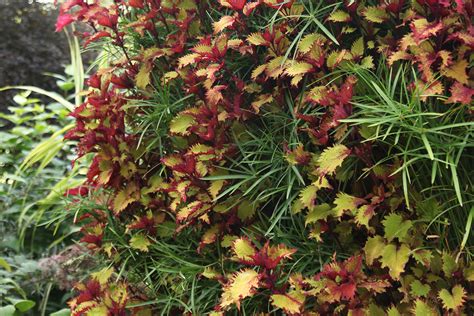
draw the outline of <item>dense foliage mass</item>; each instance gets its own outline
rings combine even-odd
[[[473,296],[474,266],[472,262],[473,173],[472,70],[474,41],[473,8],[470,1],[416,0],[359,1],[231,0],[207,1],[181,0],[131,0],[101,1],[67,0],[61,7],[57,30],[78,21],[91,25],[95,32],[83,34],[84,44],[103,48],[101,67],[88,80],[87,100],[72,112],[77,124],[65,137],[78,141],[78,155],[94,155],[85,184],[75,190],[76,201],[68,207],[82,228],[82,241],[101,258],[105,266],[77,287],[78,295],[70,303],[74,315],[237,314],[284,313],[290,315],[466,315],[474,313]]]

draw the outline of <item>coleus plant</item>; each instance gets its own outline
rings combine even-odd
[[[213,313],[222,314],[258,296],[289,315],[310,314],[396,315],[410,313],[417,315],[469,313],[473,309],[468,294],[472,287],[472,264],[438,251],[421,237],[427,225],[405,203],[396,171],[400,163],[395,160],[380,166],[376,161],[372,142],[364,142],[363,131],[342,121],[353,113],[352,97],[357,94],[358,78],[341,70],[354,66],[372,70],[379,62],[393,68],[406,61],[417,69],[418,80],[410,82],[410,89],[418,91],[422,101],[440,100],[465,106],[471,104],[474,91],[470,85],[473,29],[471,24],[472,4],[459,1],[327,1],[327,8],[314,11],[313,2],[268,0],[252,1],[137,0],[107,1],[68,0],[61,4],[57,31],[74,22],[88,23],[92,32],[80,34],[86,46],[101,41],[113,48],[112,61],[89,77],[86,102],[75,109],[76,127],[65,137],[78,140],[78,156],[93,154],[85,185],[94,193],[81,198],[92,199],[100,206],[85,210],[77,220],[83,223],[83,241],[114,265],[123,264],[122,249],[147,255],[157,239],[164,237],[162,226],[173,227],[175,239],[185,231],[194,230],[201,236],[196,251],[201,257],[220,252],[220,244],[228,249],[228,258],[219,263],[226,273],[205,270],[202,275],[222,284],[222,294]],[[297,144],[277,144],[285,149],[288,164],[302,173],[302,183],[312,183],[294,188],[301,192],[293,202],[289,216],[304,219],[309,242],[328,244],[334,239],[347,250],[326,260],[319,273],[291,272],[286,263],[299,252],[283,244],[276,245],[261,234],[262,247],[243,236],[244,231],[260,226],[263,213],[271,213],[272,200],[250,201],[230,173],[234,162],[240,160],[238,137],[265,118],[282,112],[291,113],[301,142]],[[70,304],[74,315],[105,313],[116,315],[125,313],[127,302],[134,300],[126,284],[115,285],[108,279],[95,274],[89,282],[78,286],[79,294]],[[185,96],[182,110],[166,109],[174,118],[159,122],[170,132],[158,151],[152,135],[133,123],[135,117],[146,117],[146,111],[132,104],[154,102],[159,87],[171,87]],[[366,171],[363,186],[343,174],[351,165],[358,165],[354,172]],[[124,234],[120,242],[113,242],[118,230]],[[288,107],[287,99],[298,100]],[[304,24],[307,18],[315,23]]]

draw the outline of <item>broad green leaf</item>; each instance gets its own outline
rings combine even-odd
[[[304,36],[298,45],[298,49],[300,53],[305,54],[309,52],[314,44],[318,39],[322,40],[326,40],[325,39],[323,35],[316,33],[312,33]]]
[[[69,308],[65,308],[50,314],[50,316],[70,316],[71,314],[70,310]]]
[[[11,267],[5,259],[0,257],[0,267],[4,268],[7,272],[11,272],[12,271]]]
[[[102,285],[106,284],[108,282],[114,271],[114,269],[112,268],[107,268],[107,267],[91,274],[92,278],[93,278],[96,280]]]
[[[247,41],[251,44],[256,46],[263,45],[267,42],[262,35],[263,34],[257,33],[252,33],[247,37]]]
[[[253,217],[256,211],[256,207],[257,207],[256,203],[254,203],[248,200],[244,200],[240,202],[240,203],[237,210],[237,216],[243,221],[247,220]]]
[[[19,299],[15,299],[12,298],[8,299],[15,307],[18,311],[22,312],[26,312],[35,306],[37,304],[33,301],[31,300]]]
[[[401,315],[397,308],[393,306],[391,307],[387,310],[387,316],[401,316]]]
[[[5,316],[14,316],[16,311],[15,307],[12,305],[5,305],[7,306],[0,307],[0,315]]]

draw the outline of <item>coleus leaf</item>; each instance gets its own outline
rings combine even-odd
[[[310,209],[314,206],[317,194],[318,191],[323,188],[332,188],[329,183],[327,179],[325,177],[321,177],[318,179],[310,185],[300,191],[299,200],[301,202],[302,206],[306,207]]]
[[[170,132],[176,134],[182,135],[184,136],[189,135],[189,133],[188,128],[195,124],[195,120],[193,116],[186,114],[179,114],[171,121],[170,126]]]
[[[324,220],[329,216],[333,214],[333,213],[332,209],[330,205],[326,203],[319,205],[317,205],[311,208],[310,212],[307,214],[305,222],[305,226],[316,222],[320,220]]]
[[[420,299],[417,299],[414,304],[412,311],[414,315],[415,316],[438,316],[439,314],[430,306],[424,301]]]
[[[257,252],[255,248],[249,239],[243,237],[235,240],[234,241],[232,245],[232,249],[237,259],[243,261],[251,261],[253,256],[257,253]]]
[[[242,10],[244,7],[247,1],[245,0],[218,0],[221,5],[226,7],[231,8],[234,10]]]
[[[330,14],[330,15],[328,18],[329,21],[338,22],[347,22],[351,20],[351,19],[350,15],[346,12],[341,10],[338,10],[334,12]]]
[[[306,62],[293,62],[286,66],[285,73],[289,76],[294,77],[298,75],[302,75],[308,73],[313,67],[312,65]]]
[[[193,63],[195,63],[198,58],[200,58],[201,55],[197,53],[191,53],[193,54],[188,54],[184,56],[179,59],[179,68],[182,68]]]
[[[239,310],[241,301],[247,297],[252,296],[255,292],[259,285],[260,279],[260,275],[255,271],[251,269],[244,269],[234,274],[231,277],[226,285],[224,285],[222,294],[221,299],[220,308],[227,309],[231,304],[235,304]]]
[[[274,294],[270,296],[272,305],[283,310],[289,314],[300,314],[305,300],[305,295],[301,291],[297,290],[293,290],[288,293],[282,294]]]
[[[363,37],[361,37],[355,41],[354,42],[351,47],[351,53],[353,57],[359,57],[363,55],[364,53],[364,41]]]
[[[305,165],[310,162],[311,157],[310,153],[304,150],[304,148],[303,144],[298,144],[296,148],[293,150],[287,150],[286,155],[285,153],[285,158],[290,164],[295,165]]]
[[[365,203],[366,201],[362,199],[352,196],[342,192],[339,192],[336,197],[333,203],[337,206],[334,209],[335,214],[337,217],[341,217],[343,215],[344,211],[348,211],[352,213],[356,212],[355,211],[360,205]]]
[[[131,248],[139,250],[144,252],[148,252],[149,249],[148,248],[151,244],[150,240],[143,234],[141,233],[137,233],[131,238],[129,243],[131,247]]]
[[[251,44],[256,46],[267,45],[268,45],[268,41],[265,39],[261,33],[252,33],[247,37],[247,41]]]
[[[457,270],[457,264],[455,259],[454,256],[447,252],[443,252],[442,257],[442,269],[446,277],[451,278],[452,274]]]
[[[243,221],[245,221],[253,217],[255,214],[257,206],[256,203],[252,202],[248,200],[245,200],[241,201],[237,209],[237,216]]]
[[[400,241],[407,237],[408,232],[412,226],[412,222],[409,220],[403,220],[402,216],[396,213],[392,213],[384,217],[386,218],[382,221],[385,231],[385,237],[390,243],[395,237]]]
[[[72,23],[75,21],[75,18],[71,15],[67,13],[60,13],[57,20],[56,24],[56,28],[55,30],[56,32],[60,32],[63,28]]]
[[[317,170],[320,175],[332,174],[335,172],[336,168],[340,166],[343,162],[350,154],[351,150],[344,145],[341,144],[325,149],[318,159],[319,168]]]
[[[375,23],[383,23],[387,18],[388,20],[389,16],[386,10],[380,7],[366,7],[364,11],[362,13],[368,21]]]
[[[452,288],[451,293],[448,290],[444,289],[440,290],[438,296],[442,303],[445,310],[453,310],[455,311],[462,307],[465,301],[466,293],[464,288],[461,285],[457,285]]]
[[[220,20],[213,23],[214,33],[215,34],[217,34],[221,32],[225,29],[231,26],[235,23],[236,20],[235,17],[231,16],[224,16],[220,18]]]
[[[381,259],[382,267],[388,267],[390,276],[397,281],[399,278],[401,273],[404,272],[405,266],[408,261],[410,253],[410,248],[403,243],[397,250],[397,246],[394,244],[389,244],[384,247],[382,253],[382,257]]]
[[[135,78],[136,86],[140,89],[145,90],[147,86],[151,83],[150,74],[151,70],[151,66],[146,63],[141,66],[139,71]]]
[[[377,235],[373,237],[369,237],[364,248],[364,250],[366,257],[366,261],[368,265],[372,265],[373,261],[381,256],[383,251],[385,247],[385,243],[383,237]]]
[[[443,69],[442,74],[447,77],[451,78],[462,84],[468,85],[468,80],[469,78],[466,72],[466,70],[469,64],[467,60],[463,59],[462,59],[450,66]]]
[[[418,280],[414,280],[410,285],[410,293],[415,297],[427,297],[428,293],[430,292],[431,288],[428,284],[423,284]]]
[[[460,103],[465,105],[469,105],[472,103],[472,99],[474,94],[474,89],[465,86],[458,82],[455,82],[451,87],[450,89],[451,95],[446,101],[448,103]]]

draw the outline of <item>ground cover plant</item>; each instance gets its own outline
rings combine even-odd
[[[366,1],[224,0],[214,1],[168,0],[92,1],[69,0],[62,3],[56,27],[58,31],[72,23],[87,23],[93,31],[81,35],[85,46],[101,50],[95,73],[89,78],[85,101],[72,112],[77,124],[65,137],[77,141],[77,156],[94,155],[85,183],[68,193],[76,195],[66,211],[82,231],[81,239],[103,264],[89,278],[76,286],[77,296],[69,302],[73,315],[237,314],[340,315],[468,315],[473,313],[474,266],[472,262],[473,174],[472,70],[474,39],[471,1],[413,0]]]

